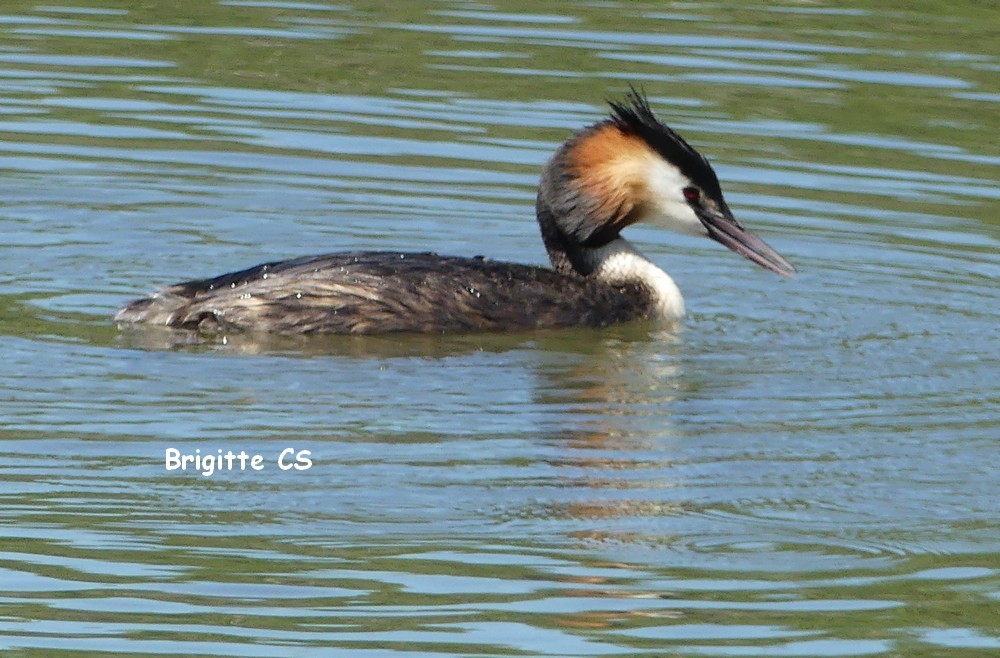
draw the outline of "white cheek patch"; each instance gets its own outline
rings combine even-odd
[[[649,212],[640,221],[690,235],[703,236],[708,233],[693,210],[684,198],[683,189],[692,185],[690,180],[681,173],[679,169],[658,157],[650,159],[649,165],[645,170]]]

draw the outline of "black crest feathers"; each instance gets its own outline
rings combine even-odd
[[[624,101],[608,100],[612,110],[611,121],[623,131],[638,136],[665,159],[679,168],[684,175],[711,197],[721,197],[721,190],[717,177],[708,160],[685,141],[677,132],[660,122],[654,114],[644,93],[630,85],[630,90],[625,96]]]

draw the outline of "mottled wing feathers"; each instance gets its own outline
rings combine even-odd
[[[129,303],[115,318],[121,322],[139,322],[206,331],[244,330],[289,333],[345,333],[430,332],[509,329],[580,325],[598,326],[635,319],[648,310],[642,305],[643,291],[611,287],[574,275],[560,274],[549,269],[483,259],[444,257],[428,253],[346,252],[271,263],[215,278],[172,285],[149,298]]]

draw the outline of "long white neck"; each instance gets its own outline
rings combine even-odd
[[[586,256],[593,268],[590,276],[612,285],[640,284],[648,289],[653,298],[654,312],[660,319],[667,320],[679,319],[685,315],[684,300],[678,287],[670,276],[645,257],[626,240],[620,237],[605,245],[587,252]]]

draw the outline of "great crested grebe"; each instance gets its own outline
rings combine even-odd
[[[656,118],[644,96],[632,89],[623,102],[610,101],[611,117],[574,133],[555,153],[542,172],[536,204],[537,220],[553,269],[475,258],[440,256],[434,253],[342,252],[269,263],[214,278],[179,283],[127,304],[115,315],[115,321],[212,332],[251,331],[290,333],[345,333],[430,332],[519,329],[565,326],[600,326],[640,319],[676,320],[684,315],[684,301],[673,279],[620,237],[622,229],[641,221],[693,235],[706,235],[764,268],[791,277],[795,267],[732,217],[711,164],[679,135]]]

